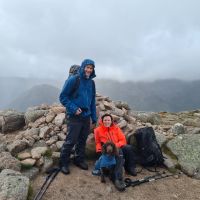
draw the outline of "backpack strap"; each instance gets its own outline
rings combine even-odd
[[[71,93],[74,99],[75,98],[79,95],[77,94],[80,83],[80,76],[78,75],[76,75],[76,80],[73,86],[72,92]]]
[[[94,80],[92,80],[92,88],[94,95],[95,97],[96,95],[96,88]]]
[[[77,94],[80,83],[80,76],[78,75],[74,75],[76,76],[76,80],[71,93],[72,93],[73,98],[75,98],[79,95]],[[92,89],[95,96],[96,94],[96,88],[94,80],[92,80]]]

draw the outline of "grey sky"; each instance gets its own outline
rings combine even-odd
[[[168,78],[177,78],[189,80],[200,78],[200,58],[199,54],[200,50],[200,0],[123,0],[74,0],[72,1],[60,0],[0,0],[0,76],[8,76],[43,77],[59,79],[67,75],[67,71],[70,65],[75,64],[80,64],[84,58],[90,58],[95,60],[97,74],[99,78],[111,78],[121,80],[148,80]]]

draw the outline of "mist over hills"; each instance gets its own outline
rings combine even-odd
[[[186,110],[190,110],[200,108],[200,80],[194,81],[184,81],[172,79],[166,80],[160,80],[149,82],[121,82],[112,80],[100,79],[95,79],[97,92],[103,95],[108,96],[113,100],[119,100],[126,101],[134,110],[147,111],[169,111],[174,112]],[[18,77],[4,78],[0,77],[0,92],[1,96],[0,101],[0,110],[5,109],[11,108],[16,109],[21,111],[25,111],[27,107],[38,105],[44,103],[51,104],[54,102],[58,102],[58,96],[63,85],[64,81],[62,80],[56,80],[28,78],[16,78]]]
[[[143,111],[168,111],[175,112],[187,110],[196,109],[200,107],[200,80],[194,81],[184,81],[173,79],[167,80],[159,80],[151,82],[127,82],[121,83],[117,81],[103,80],[96,80],[97,87],[99,92],[110,97],[115,100],[122,100],[127,102],[133,109]]]
[[[29,107],[33,106],[37,106],[43,104],[43,103],[48,104],[52,104],[56,102],[58,102],[58,97],[60,90],[57,88],[53,86],[45,84],[41,84],[43,85],[37,85],[33,87],[19,96],[19,97],[12,101],[11,102],[8,106],[8,108],[12,108],[17,110],[24,111]]]
[[[59,82],[60,81],[47,79],[32,78],[12,77],[0,77],[0,110],[10,108],[18,108],[17,104],[30,104],[25,102],[26,101],[25,99],[21,102],[15,101],[17,99],[22,100],[22,97],[27,95],[24,93],[28,93],[29,89],[32,92],[31,88],[36,87],[34,86],[46,84],[54,86],[59,88],[60,87]],[[13,105],[14,101],[15,103],[17,105]],[[14,106],[15,107],[10,107],[10,106]],[[47,98],[48,100],[48,96],[47,94]]]

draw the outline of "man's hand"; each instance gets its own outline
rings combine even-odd
[[[92,124],[94,123],[92,123],[90,128],[93,130],[96,128],[96,123]]]
[[[80,115],[82,112],[83,111],[79,108],[78,108],[75,114],[76,115]]]

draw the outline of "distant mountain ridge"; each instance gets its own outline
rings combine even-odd
[[[53,86],[45,84],[41,84],[43,85],[38,85],[33,87],[19,96],[19,97],[12,101],[8,106],[10,108],[17,109],[15,110],[25,111],[28,107],[40,105],[44,103],[47,104],[51,105],[50,104],[60,101],[58,100],[59,92],[60,92],[59,89]]]
[[[169,80],[158,80],[151,82],[127,82],[121,83],[117,81],[103,80],[96,80],[97,87],[99,92],[110,97],[114,100],[122,100],[127,102],[133,109],[143,111],[156,111],[154,112],[163,111],[168,111],[175,112],[200,108],[200,80],[194,81],[185,81],[173,79]]]
[[[200,108],[200,80],[192,81],[185,81],[172,79],[166,80],[158,80],[150,82],[121,82],[112,80],[100,79],[95,79],[97,92],[101,94],[109,97],[114,100],[119,100],[127,102],[134,110],[147,111],[168,111],[175,112],[179,111],[196,109]],[[38,105],[42,103],[50,103],[57,102],[59,93],[64,83],[64,80],[55,80],[27,78],[4,78],[0,77],[0,92],[1,96],[0,101],[0,110],[8,108],[13,108],[23,110],[27,107],[34,105]]]
[[[47,79],[31,78],[13,77],[0,77],[0,110],[6,109],[10,107],[8,106],[12,106],[12,102],[19,98],[19,100],[21,95],[23,96],[25,92],[26,92],[35,86],[38,85],[46,84],[54,86],[58,88],[60,87],[59,82],[61,85],[60,81]]]

